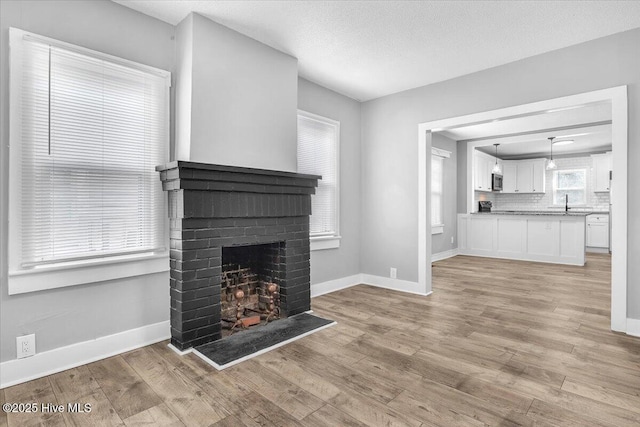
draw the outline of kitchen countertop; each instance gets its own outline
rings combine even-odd
[[[562,211],[503,211],[481,212],[475,212],[472,214],[485,215],[523,215],[546,216],[566,216],[585,217],[594,213],[598,213],[600,212],[586,211],[582,212],[569,210],[568,212]]]

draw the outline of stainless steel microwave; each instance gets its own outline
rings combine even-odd
[[[495,174],[492,174],[492,191],[502,191],[503,187],[503,175],[497,174],[493,173]]]

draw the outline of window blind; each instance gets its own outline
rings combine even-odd
[[[431,162],[431,170],[432,174],[431,185],[431,222],[432,226],[443,225],[443,199],[444,159],[441,157],[436,155],[432,155]]]
[[[155,167],[167,160],[169,123],[168,110],[169,95],[167,79],[162,76],[25,37],[21,47],[21,194],[21,268],[27,268],[44,264],[160,250],[164,249],[164,197]]]
[[[316,174],[322,176],[312,200],[312,214],[310,218],[310,235],[315,236],[332,236],[338,234],[338,215],[337,208],[338,186],[338,157],[339,124],[331,120],[300,112],[298,116],[298,171],[302,173]]]

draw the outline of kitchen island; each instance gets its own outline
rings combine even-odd
[[[496,211],[458,215],[458,233],[459,253],[465,255],[544,262],[582,266],[585,262],[585,219],[592,212],[537,211]]]

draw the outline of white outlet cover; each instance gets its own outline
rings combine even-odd
[[[35,334],[28,335],[22,336],[16,338],[17,357],[18,359],[28,357],[35,355],[36,351],[35,342]]]
[[[392,267],[390,269],[390,278],[394,279],[397,278],[397,269]]]

